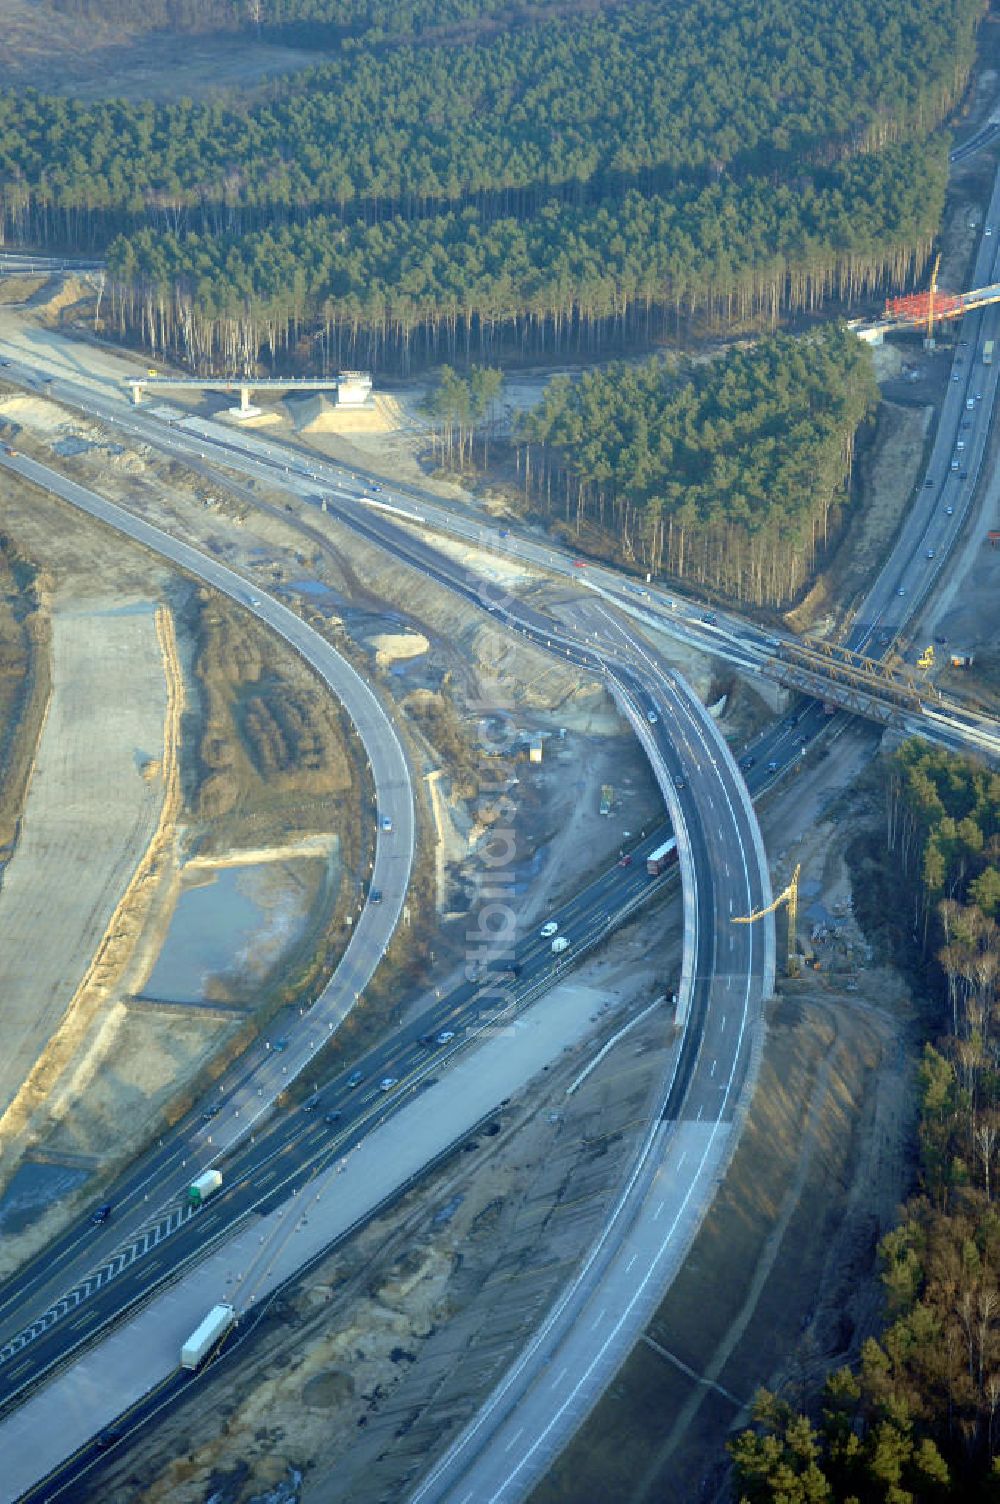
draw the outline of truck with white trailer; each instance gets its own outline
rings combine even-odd
[[[647,856],[647,871],[649,875],[656,876],[660,875],[672,859],[676,848],[675,838],[671,837]]]
[[[223,1182],[223,1177],[218,1169],[210,1169],[205,1171],[194,1180],[188,1187],[187,1198],[189,1206],[197,1208],[218,1191]]]
[[[181,1349],[180,1361],[183,1368],[195,1370],[235,1324],[236,1314],[232,1304],[221,1303],[214,1306],[184,1343]]]

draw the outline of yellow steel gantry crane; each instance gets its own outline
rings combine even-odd
[[[796,946],[798,883],[801,867],[798,863],[786,888],[765,908],[745,916],[734,916],[732,922],[736,924],[747,924],[752,923],[776,911],[783,903],[787,908],[788,929],[787,948],[787,975],[791,977],[799,976],[798,957]]]

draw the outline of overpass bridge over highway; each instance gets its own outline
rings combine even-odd
[[[152,372],[144,377],[128,378],[125,384],[130,388],[133,404],[138,406],[145,392],[169,392],[185,390],[212,391],[227,393],[239,392],[239,414],[245,417],[255,416],[258,411],[251,403],[251,394],[260,391],[276,391],[288,394],[319,392],[334,392],[338,406],[356,408],[368,401],[372,390],[372,377],[368,372],[342,371],[337,376],[328,378],[269,378],[246,376],[224,378],[191,376],[177,377],[164,377]]]

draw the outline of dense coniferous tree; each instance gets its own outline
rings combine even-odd
[[[847,497],[856,429],[878,400],[869,352],[844,329],[830,325],[817,335],[797,340],[779,334],[709,365],[655,360],[639,366],[621,365],[571,381],[563,376],[551,382],[540,405],[520,421],[520,469],[533,504],[641,567],[757,604],[785,604],[800,590],[835,529]]]
[[[816,307],[831,295],[854,299],[919,274],[939,220],[946,170],[946,144],[932,135],[965,86],[981,2],[972,0],[655,0],[581,12],[554,2],[522,14],[488,0],[414,0],[397,7],[361,0],[265,0],[194,8],[185,0],[152,0],[143,12],[183,27],[213,15],[242,26],[257,9],[267,24],[336,22],[341,56],[277,84],[255,102],[82,102],[33,93],[0,95],[0,234],[13,241],[111,252],[118,321],[127,332],[197,361],[282,360],[303,325],[326,325],[323,349],[357,360],[479,359],[513,348],[541,353],[645,339],[686,314],[776,320],[786,308]],[[436,35],[436,24],[493,18],[482,32]]]
[[[811,1421],[765,1392],[758,1397],[753,1428],[730,1446],[735,1465],[734,1498],[753,1504],[790,1504],[794,1500],[846,1504],[991,1504],[1000,1483],[1000,1081],[1000,934],[993,909],[1000,886],[1000,775],[978,763],[915,740],[902,746],[890,764],[887,810],[893,901],[903,907],[909,899],[941,990],[942,1024],[924,1050],[918,1073],[920,1166],[918,1191],[904,1209],[902,1220],[881,1242],[887,1325],[880,1339],[865,1342],[857,1376],[843,1369],[829,1377]]]

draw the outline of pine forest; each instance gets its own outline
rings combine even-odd
[[[0,95],[0,230],[7,242],[108,253],[113,322],[126,337],[231,374],[254,365],[353,361],[396,370],[419,359],[476,357],[505,350],[535,354],[648,339],[694,313],[724,323],[874,294],[920,275],[936,231],[943,202],[947,141],[939,126],[965,88],[981,0],[697,0],[641,0],[628,6],[538,6],[515,16],[488,0],[412,1],[393,22],[387,5],[260,0],[253,8],[217,6],[253,38],[252,25],[325,24],[340,41],[322,62],[251,97],[201,102],[83,101],[35,93]],[[442,40],[432,19],[471,25]],[[179,0],[162,13],[195,24]],[[62,0],[84,14],[87,0]]]
[[[545,515],[579,531],[595,529],[618,559],[739,601],[763,605],[786,605],[812,574],[848,503],[856,429],[876,406],[877,392],[867,349],[843,327],[832,324],[801,340],[778,334],[712,363],[650,361],[641,366],[619,364],[573,381],[559,376],[549,384],[542,404],[521,420],[518,465],[527,495]]]

